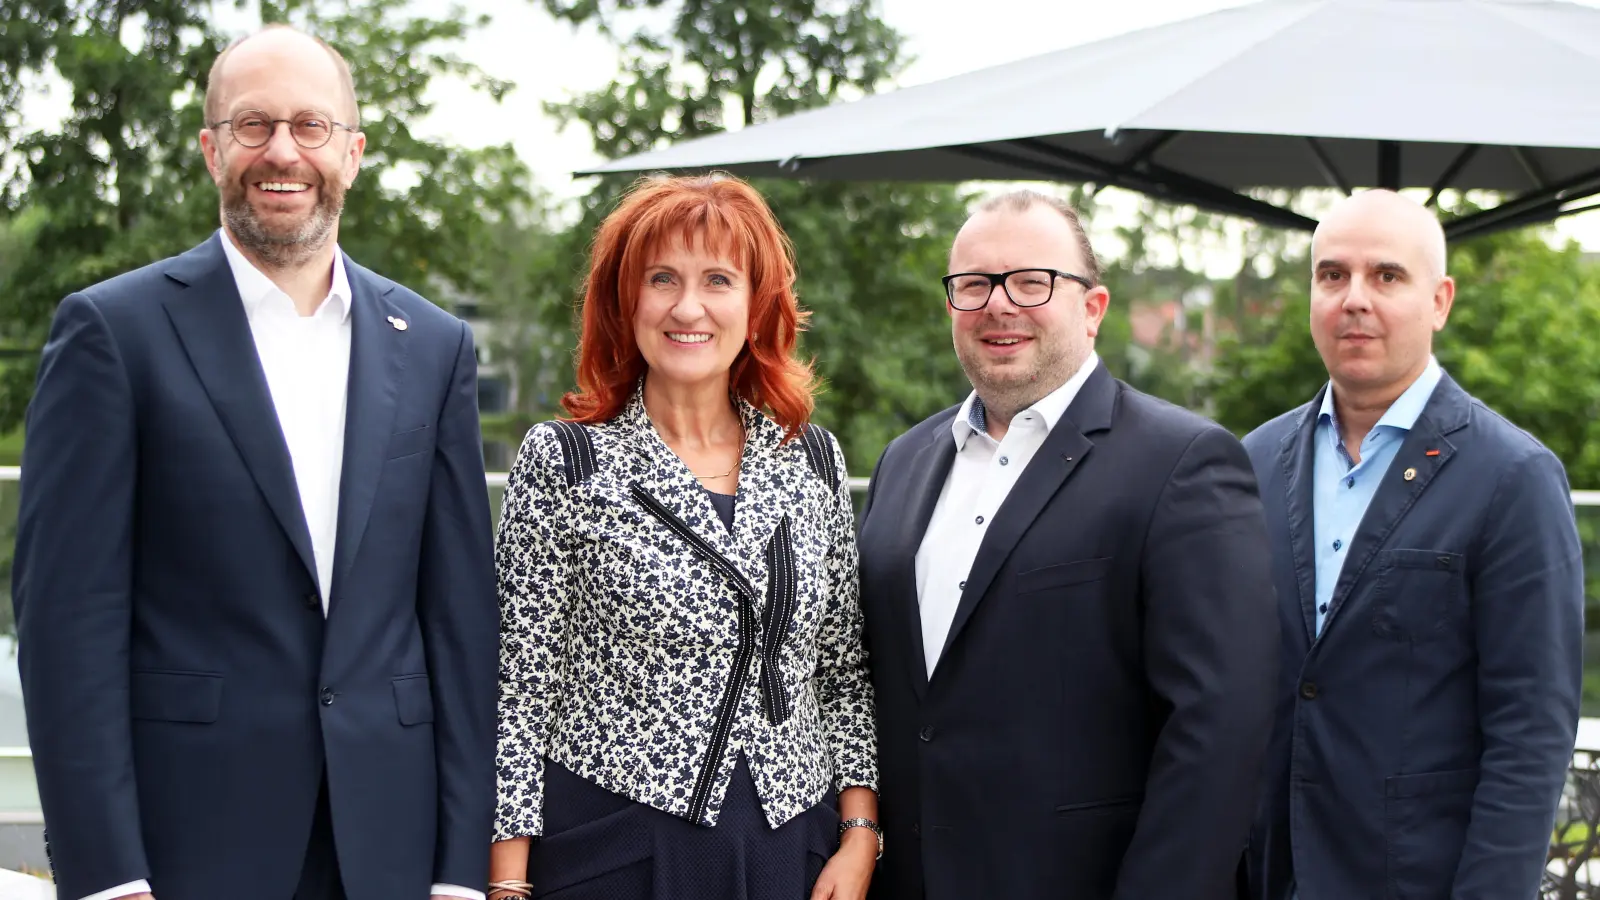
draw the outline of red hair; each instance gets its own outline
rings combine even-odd
[[[815,379],[811,367],[794,355],[799,333],[809,315],[800,309],[794,289],[796,271],[791,243],[762,197],[741,179],[713,176],[641,178],[596,231],[584,293],[576,372],[578,390],[564,395],[561,403],[575,422],[596,423],[619,415],[648,367],[635,341],[633,321],[645,269],[662,249],[676,240],[689,247],[700,245],[735,262],[750,280],[748,341],[729,368],[732,393],[771,415],[786,431],[786,440],[798,435],[814,408]]]

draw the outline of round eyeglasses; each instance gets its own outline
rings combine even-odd
[[[318,149],[327,144],[336,128],[352,132],[358,130],[353,126],[335,121],[326,115],[315,111],[303,111],[290,119],[276,119],[259,110],[246,110],[238,113],[232,119],[211,123],[212,129],[228,126],[235,141],[246,148],[257,148],[270,141],[279,123],[289,123],[290,134],[298,145],[306,149]]]
[[[1035,307],[1044,305],[1052,298],[1056,279],[1065,279],[1079,283],[1086,289],[1093,289],[1094,283],[1083,276],[1047,268],[1028,268],[999,273],[985,273],[971,272],[950,274],[943,277],[948,302],[952,308],[962,311],[974,311],[982,309],[987,305],[996,285],[1001,286],[1013,304],[1019,307]]]

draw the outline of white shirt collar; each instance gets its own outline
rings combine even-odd
[[[1030,411],[1036,413],[1044,422],[1046,431],[1052,430],[1071,404],[1098,364],[1098,354],[1092,351],[1082,365],[1065,383],[1029,407],[1019,412],[1018,417]],[[958,453],[963,449],[968,438],[975,433],[986,433],[983,424],[985,415],[981,400],[974,390],[962,405],[951,426]]]
[[[234,244],[232,239],[224,230],[219,236],[248,318],[252,318],[264,300],[275,293],[282,293],[280,288],[267,276],[251,263]],[[350,316],[352,294],[343,259],[343,254],[336,245],[335,250],[330,292],[324,302],[336,302],[339,306],[341,322],[347,322]]]

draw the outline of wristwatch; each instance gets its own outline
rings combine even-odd
[[[839,835],[841,839],[846,831],[854,827],[864,827],[873,832],[876,837],[878,845],[878,853],[876,859],[881,859],[884,848],[884,839],[882,829],[875,821],[865,818],[852,818],[841,821],[839,828]]]

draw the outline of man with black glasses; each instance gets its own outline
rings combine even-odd
[[[1093,348],[1109,299],[1084,230],[1071,207],[1044,195],[1020,191],[987,202],[969,219],[954,242],[945,284],[955,349],[974,390],[962,404],[931,417],[888,445],[873,474],[861,530],[861,588],[878,709],[882,824],[888,848],[874,884],[874,897],[903,900],[1003,897],[1009,900],[1223,900],[1234,896],[1270,723],[1277,661],[1276,618],[1262,509],[1250,463],[1239,442],[1217,424],[1133,390],[1110,375]]]
[[[198,248],[67,296],[57,310],[27,420],[13,586],[27,720],[59,899],[387,900],[444,896],[483,900],[493,811],[498,612],[470,329],[416,294],[357,265],[337,247],[339,215],[365,149],[349,67],[329,45],[281,26],[238,41],[217,59],[208,83],[200,145],[220,195],[221,229]]]

